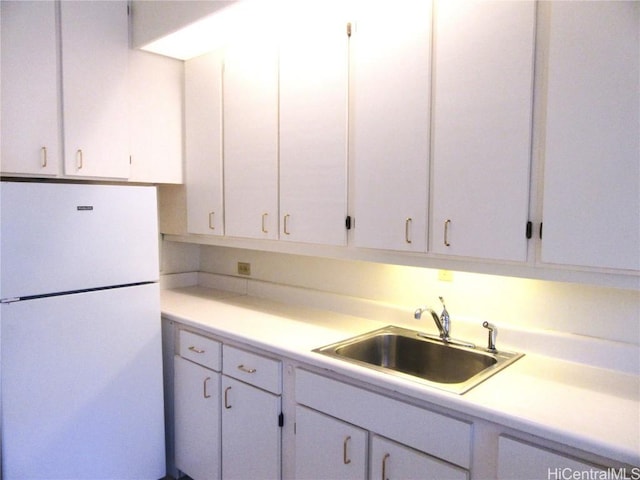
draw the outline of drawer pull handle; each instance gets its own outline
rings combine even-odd
[[[48,161],[47,152],[47,148],[48,147],[44,146],[41,149],[41,157],[42,161],[41,162],[41,167],[46,169]]]
[[[204,398],[210,398],[211,396],[212,395],[208,394],[207,387],[207,383],[211,378],[212,377],[207,377],[204,379],[203,386],[203,394]]]
[[[387,469],[387,461],[390,456],[390,454],[388,453],[386,453],[383,458],[382,463],[382,480],[387,480],[386,467]]]
[[[230,409],[233,407],[229,404],[228,399],[228,392],[231,390],[232,386],[231,388],[230,386],[226,388],[224,392],[224,403],[225,409]]]
[[[246,373],[247,373],[251,374],[256,372],[257,370],[254,368],[248,368],[243,365],[245,364],[242,364],[237,366],[238,369]]]
[[[205,350],[201,349],[198,348],[194,346],[191,346],[187,349],[195,353],[200,354],[205,353]]]
[[[209,213],[209,227],[211,230],[215,230],[214,219],[215,211],[214,213],[213,211]]]
[[[261,229],[263,233],[268,233],[268,231],[266,228],[266,218],[268,215],[268,213],[263,213],[262,216]]]
[[[343,444],[343,463],[346,465],[351,463],[351,459],[349,458],[348,457],[348,444],[351,439],[351,436],[347,436],[344,441]]]
[[[444,245],[448,247],[450,246],[449,238],[449,225],[451,224],[451,220],[449,219],[447,219],[444,224]]]

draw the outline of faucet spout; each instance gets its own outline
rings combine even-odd
[[[433,309],[426,307],[421,307],[416,309],[414,313],[414,318],[418,320],[421,319],[423,313],[428,312],[431,316],[438,329],[440,338],[444,340],[448,340],[449,333],[448,326],[449,328],[448,319],[448,313],[445,320],[445,324],[444,325],[437,313]]]
[[[447,340],[449,335],[448,332],[448,324],[446,327],[443,323],[441,319],[435,311],[431,309],[428,310],[432,317],[437,328],[438,328],[440,336],[443,340]]]

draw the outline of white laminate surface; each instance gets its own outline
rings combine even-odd
[[[295,306],[238,294],[231,294],[201,287],[188,287],[162,291],[162,313],[167,318],[307,364],[331,370],[337,373],[465,414],[474,416],[631,465],[640,465],[640,377],[528,353],[518,361],[463,395],[456,395],[311,352],[315,348],[381,327],[387,323],[331,312]]]

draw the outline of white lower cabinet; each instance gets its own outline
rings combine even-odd
[[[220,478],[220,374],[176,355],[174,359],[174,376],[175,454],[176,467],[182,472],[188,475],[194,480],[215,479]]]
[[[471,443],[472,424],[428,410],[301,369],[296,369],[295,377],[296,413],[296,478],[355,478],[386,479],[414,478],[429,479],[468,479],[471,462]],[[355,463],[354,468],[348,472],[350,461]],[[368,474],[363,471],[368,463]]]
[[[195,480],[214,479],[277,479],[281,477],[282,414],[281,397],[281,362],[230,346],[194,332],[178,329],[177,354],[174,358],[174,390],[175,468]]]
[[[281,401],[281,361],[223,344],[223,367],[222,388],[223,396],[222,423],[222,478],[227,479],[276,479],[281,477],[282,412]]]
[[[498,480],[529,480],[547,478],[606,478],[603,476],[597,476],[599,472],[605,475],[606,471],[601,467],[581,461],[547,449],[535,446],[501,435],[499,439],[498,468]]]
[[[300,480],[307,479],[330,478],[336,480],[353,480],[366,478],[367,452],[368,432],[348,423],[320,413],[297,404],[296,409],[295,447],[295,478]]]
[[[541,438],[526,441],[514,438],[529,432],[506,431],[505,427],[480,418],[459,418],[462,414],[408,399],[394,397],[372,384],[368,389],[334,378],[330,372],[314,373],[309,367],[268,352],[257,352],[251,347],[230,345],[223,339],[211,339],[207,333],[176,324],[177,337],[164,345],[173,352],[173,405],[166,408],[174,420],[174,441],[175,465],[168,465],[169,470],[187,475],[194,480],[269,479],[395,480],[399,479],[468,480],[479,478],[494,478],[504,480],[524,480],[548,478],[586,478],[613,472],[617,475],[638,473],[637,467],[591,453],[579,451]]]
[[[222,386],[224,406],[222,410],[222,479],[275,479],[280,478],[281,464],[280,460],[281,440],[281,428],[279,424],[279,416],[281,412],[280,396],[262,390],[231,378],[222,376]]]
[[[195,480],[220,479],[220,418],[221,400],[220,396],[221,344],[213,339],[185,330],[178,330],[177,352],[174,358],[174,389],[175,467]]]
[[[469,476],[467,471],[453,466],[421,452],[379,436],[373,436],[371,443],[370,466],[370,478],[373,480],[377,479],[388,480],[414,478],[418,478],[426,480],[467,480]]]

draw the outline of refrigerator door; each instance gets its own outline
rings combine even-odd
[[[0,187],[0,253],[1,259],[0,298],[4,299],[157,280],[159,274],[156,187],[14,182],[1,182]]]
[[[165,466],[161,339],[158,285],[154,283],[129,287],[35,299],[1,305],[2,379],[3,479],[156,479],[164,477]]]

